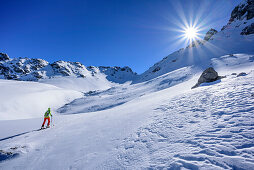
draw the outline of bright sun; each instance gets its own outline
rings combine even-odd
[[[196,28],[192,27],[187,27],[189,28],[186,28],[184,32],[185,32],[185,37],[191,40],[193,40],[197,38],[197,32],[198,32]]]

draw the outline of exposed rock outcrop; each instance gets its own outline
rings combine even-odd
[[[244,19],[249,20],[253,18],[254,16],[254,0],[245,0],[245,1],[234,8],[231,14],[231,16],[229,22],[230,23],[236,20],[242,20]]]
[[[196,41],[192,41],[186,48],[190,48],[199,46],[200,45],[204,44],[203,40],[194,40]]]
[[[9,56],[7,54],[1,53],[0,54],[0,61],[3,61],[10,60]]]
[[[215,68],[210,67],[208,68],[204,71],[203,72],[198,80],[198,81],[195,86],[192,87],[192,89],[197,87],[201,84],[203,83],[207,83],[215,81],[220,79],[222,77],[218,76],[218,73],[213,69]]]
[[[222,31],[226,29],[227,28],[232,28],[230,25],[234,22],[236,21],[240,21],[241,22],[234,26],[237,27],[238,27],[243,24],[243,25],[247,24],[243,29],[241,33],[241,35],[246,35],[253,34],[254,32],[253,26],[254,28],[253,22],[248,22],[246,21],[250,20],[254,18],[254,0],[244,0],[244,1],[234,8],[232,12],[231,11],[231,16],[227,24],[228,25],[223,26]]]
[[[137,73],[133,72],[132,69],[127,66],[123,67],[116,67],[118,66],[110,67],[101,66],[97,68],[99,68],[99,72],[103,73],[103,74],[107,75],[107,79],[110,81],[116,82],[123,83],[127,81],[131,81],[136,79],[137,75]]]
[[[252,25],[247,26],[242,30],[241,35],[245,35],[254,34],[254,23],[250,24]]]
[[[248,75],[244,72],[242,72],[238,74],[237,77],[244,76]]]
[[[55,75],[59,75],[68,76],[74,75],[78,77],[86,77],[87,74],[89,74],[88,71],[84,65],[78,62],[70,62],[62,61],[58,61],[51,64],[49,65],[51,66],[53,70]]]
[[[154,73],[160,70],[161,68],[160,67],[156,67],[152,72],[154,72]]]
[[[219,31],[216,30],[211,28],[206,34],[204,38],[205,41],[209,41],[212,37],[214,35]]]
[[[206,34],[203,40],[201,39],[193,41],[189,44],[186,48],[198,47],[199,45],[203,45],[207,42],[206,41],[212,40],[212,38],[218,31],[214,29],[211,28]]]

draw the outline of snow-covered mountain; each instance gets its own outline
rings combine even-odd
[[[128,68],[94,67],[86,67],[79,63],[59,61],[51,64],[43,60],[35,59],[11,59],[3,53],[0,59],[2,75],[0,82],[0,130],[0,169],[118,169],[167,169],[172,170],[191,169],[227,169],[252,170],[254,166],[254,42],[254,35],[252,31],[254,9],[252,0],[245,0],[233,10],[228,24],[219,32],[213,29],[209,30],[204,39],[196,42],[168,56],[141,75],[137,75]],[[200,83],[197,88],[190,89],[198,82],[203,71],[209,67],[213,67],[221,77],[212,82]],[[47,108],[52,106],[53,120],[51,128],[38,131],[43,121],[43,115]],[[39,82],[23,81],[15,81],[15,79],[22,80],[35,80]],[[129,83],[118,84],[131,79],[134,83]],[[36,72],[43,77],[34,76]]]
[[[20,58],[16,58],[12,59],[6,54],[0,52],[0,78],[5,79],[14,80],[33,81],[37,81],[42,79],[46,79],[58,77],[65,77],[67,76],[81,78],[89,78],[94,77],[94,79],[98,79],[98,75],[104,74],[106,78],[110,81],[118,83],[123,83],[135,79],[137,74],[132,71],[129,67],[106,67],[100,66],[102,67],[96,67],[92,66],[86,67],[79,62],[57,61],[53,63],[50,63],[42,59]]]
[[[193,65],[202,69],[212,66],[211,63],[211,59],[226,55],[237,53],[241,53],[254,54],[254,0],[245,0],[241,3],[235,7],[231,14],[228,24],[224,26],[219,32],[214,29],[210,29],[205,36],[203,40],[198,40],[189,45],[185,49],[181,49],[169,55],[162,60],[155,64],[145,72],[139,76],[136,82],[146,81],[177,69],[184,67]]]

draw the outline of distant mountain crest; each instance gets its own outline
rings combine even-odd
[[[0,78],[5,79],[17,80],[30,81],[37,81],[40,79],[44,79],[57,77],[62,76],[70,76],[83,78],[90,77],[95,77],[100,74],[104,74],[107,79],[114,82],[119,83],[123,83],[127,81],[130,81],[136,78],[137,74],[132,71],[129,67],[106,67],[102,66],[98,67],[92,66],[86,67],[79,62],[59,61],[53,62],[55,63],[50,63],[42,59],[20,58],[16,58],[12,59],[6,54],[0,52]]]

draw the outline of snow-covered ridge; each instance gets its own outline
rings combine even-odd
[[[106,67],[102,66],[98,67],[92,66],[87,67],[79,62],[59,61],[53,62],[55,63],[50,63],[42,59],[24,58],[15,58],[11,59],[7,54],[0,53],[0,78],[3,79],[19,80],[28,81],[37,81],[43,79],[47,79],[57,77],[64,77],[68,76],[82,78],[90,78],[92,77],[97,78],[101,77],[99,75],[103,74],[109,80],[118,83],[123,83],[135,79],[137,74],[132,71],[129,67]]]

